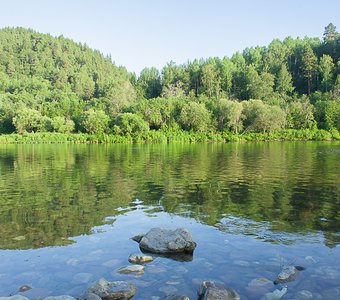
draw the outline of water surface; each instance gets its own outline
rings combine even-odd
[[[139,145],[0,145],[0,296],[15,294],[21,285],[28,284],[50,295],[70,294],[75,297],[84,292],[91,282],[103,277],[109,280],[126,280],[137,285],[136,299],[146,299],[171,293],[185,294],[194,300],[200,281],[210,279],[220,281],[236,290],[243,299],[259,299],[264,294],[282,286],[268,285],[261,289],[248,286],[253,279],[263,277],[273,281],[284,264],[300,265],[307,267],[294,282],[288,283],[288,294],[282,299],[289,299],[302,290],[309,290],[316,298],[331,299],[340,289],[340,265],[333,262],[340,262],[340,142],[335,142],[263,143]],[[191,260],[183,261],[160,257],[146,266],[145,272],[142,276],[119,275],[116,269],[129,264],[127,260],[130,253],[139,252],[138,244],[128,238],[156,226],[167,227],[185,227],[189,229],[198,245]]]

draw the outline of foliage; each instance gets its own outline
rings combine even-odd
[[[249,47],[231,57],[198,59],[180,65],[170,62],[160,70],[145,67],[139,75],[128,73],[125,68],[115,66],[109,58],[83,44],[78,44],[61,36],[57,38],[22,28],[5,28],[0,30],[0,134],[51,132],[66,134],[74,132],[93,134],[93,142],[112,140],[106,133],[116,133],[114,140],[118,142],[135,140],[146,141],[154,139],[154,130],[161,131],[156,139],[164,141],[164,131],[168,134],[165,139],[200,141],[205,140],[219,140],[262,139],[264,135],[282,129],[313,130],[317,128],[329,131],[340,129],[340,61],[340,35],[332,23],[325,28],[323,39],[306,37],[302,39],[288,37],[282,41],[275,39],[266,47]],[[196,132],[185,133],[181,129]],[[328,135],[320,132],[321,137]]]

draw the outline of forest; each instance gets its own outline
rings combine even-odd
[[[153,67],[144,68],[139,75],[129,72],[123,67],[114,65],[111,57],[62,36],[56,37],[22,28],[0,28],[0,136],[23,136],[35,133],[55,133],[68,136],[86,134],[100,136],[116,136],[110,141],[119,141],[119,137],[139,138],[143,139],[163,133],[167,136],[195,134],[207,136],[256,136],[256,134],[278,135],[283,139],[289,135],[299,136],[299,132],[304,132],[303,136],[340,139],[340,34],[331,22],[324,30],[323,38],[297,38],[287,37],[283,41],[275,39],[267,46],[250,47],[229,57],[216,57],[196,59],[182,64],[177,64],[171,61],[160,70]]]

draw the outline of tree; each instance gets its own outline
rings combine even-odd
[[[336,40],[339,36],[339,34],[336,30],[336,26],[334,24],[330,23],[325,27],[324,35],[323,33],[324,38],[324,42],[332,42]]]
[[[218,109],[218,121],[220,130],[226,129],[230,129],[232,130],[237,134],[243,127],[242,121],[243,117],[243,107],[241,103],[224,99],[219,100]]]
[[[317,66],[317,58],[314,52],[309,44],[308,44],[304,47],[303,51],[302,60],[302,70],[306,79],[307,79],[308,93],[309,94],[311,93],[312,85],[313,78],[316,72]]]
[[[207,131],[211,123],[211,115],[209,111],[208,111],[203,103],[189,102],[182,108],[179,118],[179,122],[182,126],[184,129],[198,131]]]
[[[284,128],[286,121],[286,114],[280,107],[276,106],[272,106],[265,104],[260,100],[251,100],[249,101],[243,101],[245,120],[246,131],[252,131],[259,132],[257,131],[270,132],[279,129]]]
[[[315,124],[314,115],[315,108],[314,107],[309,101],[307,97],[306,99],[302,99],[299,101],[295,101],[290,103],[288,109],[288,119],[289,127],[297,129],[313,128]]]
[[[319,71],[321,75],[322,79],[321,84],[323,88],[324,91],[327,92],[330,90],[332,84],[332,80],[334,65],[332,58],[328,55],[325,55],[325,54],[320,58],[319,67]]]
[[[221,91],[221,79],[218,72],[217,68],[213,61],[209,61],[203,66],[201,71],[202,73],[202,88],[204,92],[208,97],[213,98],[218,98],[219,95]]]
[[[100,134],[105,132],[108,128],[109,117],[105,114],[105,112],[101,110],[96,110],[90,109],[86,111],[85,111],[82,117],[81,124],[85,132],[92,134]]]
[[[36,110],[24,107],[22,108],[16,112],[13,118],[13,123],[18,133],[22,134],[26,132],[37,132],[50,131],[51,129],[51,119],[45,116],[42,116],[40,112]]]
[[[54,131],[60,133],[70,133],[74,130],[75,126],[75,123],[71,120],[64,117],[58,116],[57,116],[52,119],[52,126]]]
[[[281,65],[281,66],[276,79],[276,91],[281,95],[279,96],[283,97],[291,93],[294,89],[293,85],[292,84],[292,77],[287,68],[285,65]]]
[[[149,129],[148,123],[144,121],[142,117],[136,114],[132,113],[123,113],[118,115],[115,121],[115,125],[116,127],[115,131],[122,134],[126,135],[127,134],[131,134],[142,133],[148,131]]]
[[[141,72],[139,77],[137,81],[137,89],[139,94],[143,97],[147,99],[155,98],[160,96],[162,91],[161,77],[160,76],[159,72],[156,68],[152,67],[153,68],[144,68]]]

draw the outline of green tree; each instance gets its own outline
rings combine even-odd
[[[64,117],[58,116],[57,116],[52,119],[52,125],[53,129],[55,132],[64,133],[70,133],[74,131],[75,127],[75,123],[71,120]]]
[[[108,128],[109,117],[105,114],[105,112],[101,110],[96,110],[90,109],[86,111],[85,111],[82,117],[81,121],[81,125],[85,132],[92,134],[100,134],[105,132]]]
[[[241,103],[224,99],[219,100],[218,109],[218,121],[220,130],[226,129],[230,129],[237,133],[243,128],[243,124],[242,122],[243,116],[242,111],[243,113],[243,107]]]
[[[123,135],[130,134],[142,133],[149,130],[149,126],[147,122],[143,120],[144,119],[140,116],[136,114],[132,113],[123,113],[118,115],[115,121],[115,129],[116,133],[125,134]]]
[[[276,79],[276,91],[281,95],[279,96],[284,97],[287,95],[288,95],[293,92],[294,88],[292,84],[292,77],[287,68],[285,65],[281,65],[281,66]]]
[[[198,131],[206,131],[208,130],[211,123],[211,115],[203,103],[191,102],[187,103],[183,107],[179,116],[179,123],[181,124],[184,129]]]
[[[328,55],[324,54],[320,59],[319,66],[319,71],[321,75],[322,79],[321,83],[324,91],[327,92],[329,91],[332,85],[332,81],[334,65],[332,58]]]
[[[307,44],[304,48],[303,50],[302,61],[302,70],[306,79],[307,79],[307,86],[308,88],[307,91],[309,95],[311,93],[313,80],[313,79],[317,69],[317,58],[313,50],[310,45]]]

